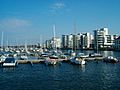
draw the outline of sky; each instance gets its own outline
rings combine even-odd
[[[52,36],[53,38],[53,25],[57,26],[56,27],[56,32],[55,32],[57,37],[61,37],[64,33],[64,35],[68,35],[74,33],[74,27],[76,27],[76,33],[79,33],[90,32],[92,35],[94,30],[101,28],[106,27],[109,29],[109,33],[112,34],[120,34],[120,0],[0,0],[0,37],[2,32],[4,33],[4,43],[9,42],[10,44],[15,43],[20,44],[25,42],[32,43],[43,42],[47,39],[51,39]]]

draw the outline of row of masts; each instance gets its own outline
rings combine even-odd
[[[53,44],[52,42],[53,46],[53,49],[56,49],[56,27],[57,26],[53,25]],[[4,39],[3,41],[4,37],[4,32],[2,30],[1,39],[1,51],[4,47]],[[76,23],[74,23],[74,34],[75,38],[74,36],[75,42],[77,38],[76,35]],[[42,36],[40,34],[40,46],[43,46],[41,45],[42,41]],[[73,51],[76,51],[76,43],[74,43],[75,47],[74,46]],[[27,41],[25,39],[25,48],[27,48]],[[7,46],[10,46],[8,44],[8,40],[7,42]],[[18,46],[19,46],[19,45],[18,44]]]

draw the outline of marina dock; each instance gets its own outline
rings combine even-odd
[[[38,59],[34,60],[16,60],[17,64],[31,64],[31,65],[39,63],[44,63],[44,59]],[[101,60],[105,57],[88,57],[83,59],[85,59],[85,61],[92,61],[97,60]],[[62,61],[60,62],[65,61],[69,61],[69,59],[59,59],[59,61]],[[4,62],[0,61],[0,65],[1,64]]]
[[[37,63],[41,63],[45,61],[41,59],[38,60],[16,60],[17,63],[20,64],[32,63],[33,64]]]
[[[86,61],[90,61],[97,60],[103,60],[104,57],[89,57],[85,58]]]

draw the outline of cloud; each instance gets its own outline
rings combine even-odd
[[[57,3],[53,3],[51,6],[49,11],[51,12],[49,13],[56,14],[60,14],[64,12],[65,10],[66,12],[66,5],[64,3],[60,2],[55,2]]]
[[[8,18],[10,19],[5,19],[0,21],[0,27],[5,28],[16,28],[25,27],[30,25],[30,22],[26,20],[14,18]]]
[[[61,9],[65,7],[65,4],[60,2],[59,3],[55,3],[52,5],[52,9],[56,10]]]

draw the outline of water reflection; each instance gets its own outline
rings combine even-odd
[[[68,63],[62,63],[61,65],[57,65],[47,66],[43,64],[34,64],[32,68],[31,68],[29,64],[21,64],[17,67],[1,68],[0,69],[0,90],[5,90],[3,89],[10,90],[25,90],[29,89],[33,90],[37,90],[41,89],[46,90],[70,90],[80,90],[78,89],[86,90],[90,90],[88,89],[95,90],[119,90],[120,88],[120,63],[113,64],[109,63],[105,63],[101,61],[90,61],[85,63],[87,64],[85,65],[75,65]],[[120,57],[120,53],[119,52],[103,51],[102,50],[102,54],[106,56],[108,55],[112,55],[115,57]],[[90,53],[89,51],[88,53]],[[13,87],[14,86],[16,87]]]
[[[105,51],[103,52],[105,57],[109,56],[113,56],[113,51]]]
[[[83,72],[85,72],[85,66],[87,65],[72,65],[74,69],[81,70]]]
[[[15,67],[4,67],[2,68],[3,72],[10,72],[15,70]]]
[[[85,65],[81,65],[81,69],[84,73],[85,71]]]

